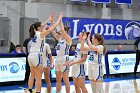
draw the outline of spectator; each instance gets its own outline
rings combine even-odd
[[[76,49],[76,45],[72,45],[70,51],[75,51]]]
[[[45,43],[44,45],[43,52],[43,56],[42,54],[43,58],[43,64],[44,78],[47,85],[47,93],[51,93],[51,86],[50,75],[50,71],[53,67],[52,55],[49,44]]]
[[[52,49],[52,55],[54,56],[58,55],[56,53],[57,45],[56,43]]]
[[[122,45],[118,45],[116,50],[115,48],[114,51],[122,51],[123,50],[123,46]]]
[[[70,57],[71,55],[75,55],[76,45],[72,45],[70,49],[69,53]]]
[[[57,44],[54,45],[54,50],[58,49],[57,48]]]
[[[10,48],[10,52],[9,50],[10,53],[15,50],[16,47],[15,46],[11,41]]]
[[[16,49],[9,54],[14,54],[23,53],[22,50],[22,46],[20,45],[16,45]]]
[[[134,69],[134,76],[136,76],[137,69],[140,61],[140,38],[136,38],[138,39],[136,40],[134,46],[135,44],[136,56],[136,61]]]
[[[28,38],[24,40],[23,45],[23,51],[26,55],[26,57],[28,57],[28,56],[31,46],[32,43],[31,38]],[[26,86],[28,83],[30,72],[30,67],[27,59],[26,60],[26,69],[24,82]]]

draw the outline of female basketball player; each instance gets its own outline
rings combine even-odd
[[[51,50],[49,44],[45,43],[44,45],[43,54],[43,68],[45,81],[47,85],[47,93],[51,93],[51,88],[50,75],[50,69],[54,68],[53,67],[52,55]]]
[[[68,61],[69,57],[69,50],[72,43],[72,40],[70,36],[68,35],[69,27],[64,27],[63,22],[62,24],[62,20],[61,18],[60,27],[60,35],[58,35],[54,30],[52,33],[56,40],[58,41],[57,48],[56,53],[57,51],[57,55],[55,63],[56,77],[56,82],[57,80],[56,85],[56,92],[59,93],[60,93],[61,89],[61,84],[62,76],[64,81],[66,88],[66,93],[70,93],[70,89],[69,76],[68,77],[69,73],[69,67],[67,66],[62,65],[67,61]]]
[[[43,69],[42,61],[43,63],[42,55],[44,44],[44,37],[52,31],[58,24],[62,17],[62,13],[61,13],[56,23],[51,26],[48,30],[42,30],[41,23],[42,22],[37,22],[32,25],[31,26],[29,30],[30,34],[31,34],[32,42],[31,48],[30,51],[28,58],[29,63],[31,71],[30,77],[28,83],[28,87],[30,92],[32,93],[32,89],[34,78],[36,79],[35,85],[36,87],[36,93],[40,93],[41,91],[41,80]],[[49,22],[52,18],[52,17],[51,15],[48,20]]]
[[[76,53],[74,58],[72,62],[68,62],[64,65],[69,64],[67,65],[72,66],[72,73],[75,89],[76,93],[81,93],[81,89],[82,91],[82,93],[88,93],[88,92],[85,86],[85,75],[86,67],[85,62],[87,58],[88,52],[86,51],[82,51],[80,50],[81,46],[82,37],[84,34],[88,34],[84,32],[80,32],[78,36],[78,41],[81,42],[77,44],[76,51],[75,50]],[[85,43],[84,44],[87,48],[87,44]]]
[[[93,93],[97,93],[98,90],[99,93],[103,93],[103,89],[102,85],[103,77],[102,62],[103,53],[104,55],[106,50],[106,49],[104,45],[104,41],[103,37],[99,34],[96,34],[92,36],[92,44],[90,40],[90,35],[88,35],[88,47],[85,47],[84,44],[85,40],[87,37],[87,35],[84,35],[82,39],[81,46],[81,50],[84,51],[90,51],[89,63],[88,68],[88,77],[90,80],[92,88]]]

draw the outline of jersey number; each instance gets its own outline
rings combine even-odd
[[[74,56],[76,57],[74,58],[77,58],[78,53],[76,51]]]
[[[32,38],[32,42],[36,42],[37,36],[34,36],[34,38]]]
[[[92,55],[90,55],[89,60],[92,61],[94,60],[94,56]]]

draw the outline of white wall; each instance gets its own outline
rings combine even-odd
[[[21,8],[23,8],[21,6],[25,4],[23,2],[19,2],[13,1],[15,2],[10,1],[12,2],[7,2],[7,17],[10,18],[12,27],[12,36],[11,40],[15,45],[18,44],[19,44],[19,40],[20,36],[19,35],[20,31],[19,26],[19,22],[20,18],[25,16],[24,8],[21,12]]]
[[[28,17],[33,18],[37,18],[35,17],[39,18],[39,20],[43,22],[44,21],[48,18],[52,10],[54,12],[56,16],[61,12],[63,12],[63,16],[68,17],[78,17],[93,18],[99,17],[102,15],[98,16],[95,14],[101,14],[102,9],[98,9],[98,10],[92,8],[96,8],[92,6],[87,7],[89,6],[82,6],[72,5],[58,4],[42,3],[26,3],[25,6],[25,16]],[[99,12],[101,13],[98,13]]]
[[[11,31],[12,35],[11,40],[15,45],[18,44],[19,44],[19,37],[20,39],[19,32],[20,34],[19,27],[19,22],[20,18],[25,17],[25,3],[20,1],[0,1],[0,12],[2,15],[0,16],[4,17],[8,17],[11,21],[12,33]]]
[[[0,2],[0,17],[7,17],[7,2]]]
[[[38,10],[37,12],[38,6],[38,4],[36,3],[25,3],[25,17],[30,18],[37,18],[38,16],[37,17],[38,14]]]

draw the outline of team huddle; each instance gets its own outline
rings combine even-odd
[[[69,34],[70,27],[64,25],[62,21],[62,13],[60,13],[56,22],[54,24],[54,15],[52,12],[51,14],[47,21],[43,23],[39,22],[37,22],[31,25],[29,31],[31,39],[32,37],[32,42],[28,57],[28,61],[30,68],[31,71],[28,83],[28,89],[30,93],[33,93],[32,89],[34,81],[35,78],[35,81],[36,93],[41,93],[41,82],[42,74],[44,71],[45,81],[47,84],[47,93],[51,93],[51,87],[50,76],[50,71],[53,67],[53,60],[49,44],[45,43],[45,36],[51,33],[52,33],[53,37],[58,41],[57,46],[56,52],[57,54],[55,62],[56,80],[56,93],[60,93],[62,84],[61,86],[62,77],[65,85],[66,93],[70,93],[69,70],[72,69],[72,75],[76,93],[88,93],[88,92],[85,86],[85,72],[88,70],[88,77],[90,81],[93,93],[103,93],[102,80],[103,82],[103,72],[102,68],[103,64],[102,62],[102,58],[106,51],[106,49],[104,45],[104,41],[103,37],[99,34],[97,33],[91,36],[90,33],[86,32],[80,32],[78,36],[78,42],[76,49],[74,58],[71,60],[69,60],[69,53],[70,47],[72,44],[72,39],[69,35],[68,32]],[[89,53],[89,56],[88,69],[86,69],[86,65],[85,63],[88,55]],[[60,27],[59,35],[55,30],[58,25],[60,26]],[[46,29],[45,27],[48,22],[50,22],[50,27]]]

